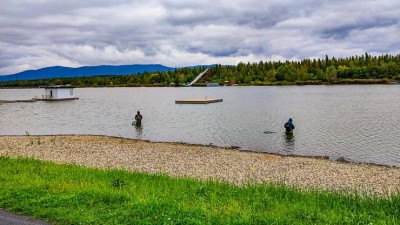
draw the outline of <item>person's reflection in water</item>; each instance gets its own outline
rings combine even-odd
[[[137,139],[141,139],[142,137],[143,129],[142,124],[136,124],[134,125],[136,132],[136,137]]]
[[[285,142],[284,145],[284,151],[288,153],[293,153],[293,152],[295,149],[295,138],[293,132],[285,132],[284,135]]]

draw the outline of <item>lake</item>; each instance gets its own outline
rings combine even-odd
[[[78,88],[73,91],[81,99],[73,101],[22,103],[0,104],[0,135],[26,135],[26,131],[32,135],[59,134],[96,134],[155,141],[178,142],[223,146],[237,146],[244,150],[248,150],[289,155],[320,156],[328,156],[332,159],[344,158],[351,161],[373,163],[400,167],[400,129],[397,123],[400,110],[400,85],[363,85],[323,86],[314,86],[231,87],[139,88]],[[0,89],[0,99],[26,99],[43,94],[44,89]],[[223,102],[210,104],[175,104],[175,100],[189,98],[223,98]],[[293,118],[296,127],[292,135],[286,135],[283,126],[289,117]],[[139,109],[143,115],[142,127],[131,126],[134,116]]]

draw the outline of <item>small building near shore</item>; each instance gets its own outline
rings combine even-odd
[[[45,90],[45,94],[40,97],[42,98],[34,98],[37,100],[48,101],[67,100],[72,100],[79,99],[79,97],[74,96],[74,86],[66,85],[61,85],[59,86],[45,86],[44,88]]]

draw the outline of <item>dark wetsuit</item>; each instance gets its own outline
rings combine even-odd
[[[292,124],[292,119],[289,119],[289,121],[285,123],[284,127],[286,130],[286,132],[292,132],[295,127],[293,123]]]
[[[141,114],[137,114],[135,117],[136,123],[138,125],[140,125],[141,124],[142,116]]]

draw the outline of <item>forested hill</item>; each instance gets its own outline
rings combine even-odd
[[[129,87],[136,86],[177,86],[190,82],[207,67],[210,68],[205,76],[195,85],[200,86],[205,86],[207,82],[214,82],[222,84],[235,85],[270,85],[311,84],[384,84],[400,82],[400,55],[388,55],[372,56],[367,53],[362,55],[343,58],[338,58],[326,56],[324,59],[305,59],[298,61],[261,61],[254,63],[240,63],[236,65],[223,65],[201,66],[159,70],[150,71],[150,70],[134,75],[101,76],[89,77],[61,78],[53,79],[22,80],[6,82],[0,82],[0,87],[34,87],[52,84],[60,85],[67,84],[71,84],[78,87],[95,87],[116,86],[121,87],[125,86]]]
[[[175,70],[172,68],[157,64],[150,64],[146,65],[138,64],[135,65],[127,65],[113,66],[109,65],[93,66],[88,66],[76,68],[64,67],[58,66],[52,67],[48,67],[36,70],[29,70],[25,71],[15,74],[0,76],[0,81],[28,80],[32,80],[54,78],[80,77],[85,76],[91,76],[114,75],[125,75],[142,73],[146,72],[165,71]]]

